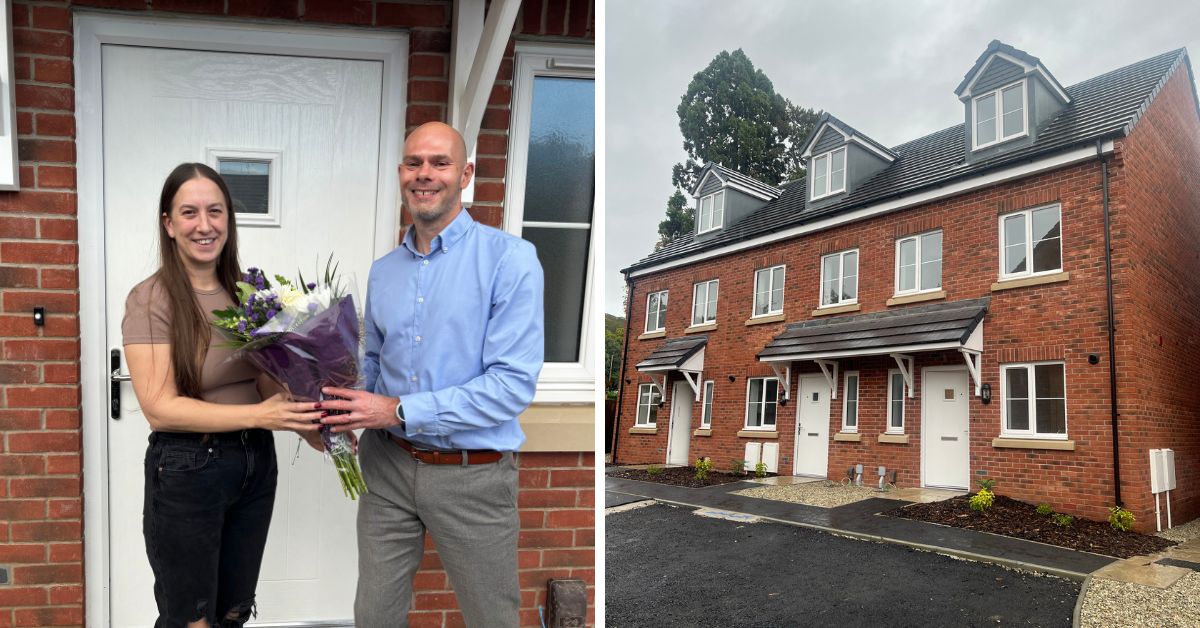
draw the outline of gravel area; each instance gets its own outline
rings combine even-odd
[[[1098,628],[1114,626],[1157,628],[1178,627],[1192,628],[1200,624],[1200,572],[1191,572],[1166,590],[1153,587],[1098,578],[1091,579],[1080,614],[1079,628]]]
[[[1181,543],[1195,538],[1200,537],[1200,517],[1186,524],[1173,527],[1173,528],[1157,533],[1158,536]]]
[[[733,494],[820,507],[831,508],[841,506],[874,497],[886,497],[887,493],[881,492],[873,487],[843,485],[837,482],[825,480],[798,484],[766,486],[735,491]]]

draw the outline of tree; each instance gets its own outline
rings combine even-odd
[[[660,236],[655,248],[661,248],[679,236],[691,233],[694,227],[694,209],[680,190],[676,189],[667,204],[666,217],[657,225]]]
[[[769,184],[775,185],[803,172],[802,166],[797,167],[799,146],[811,131],[816,115],[813,111],[797,107],[775,92],[772,82],[762,71],[757,69],[742,50],[720,52],[707,67],[695,75],[677,109],[687,159],[673,167],[672,179],[676,187],[689,190],[695,185],[698,173],[705,162],[715,162]]]
[[[786,140],[785,162],[786,166],[785,181],[792,181],[806,177],[806,169],[801,156],[805,141],[814,130],[816,122],[820,116],[820,112],[812,109],[799,107],[789,101],[787,105],[788,133]]]
[[[621,362],[624,345],[625,329],[625,319],[605,313],[605,371],[606,393],[617,391],[622,366]]]

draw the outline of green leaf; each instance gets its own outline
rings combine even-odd
[[[248,300],[249,296],[257,291],[256,287],[244,282],[238,281],[236,285],[238,289],[238,301],[243,304]]]

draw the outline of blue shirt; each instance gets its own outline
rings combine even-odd
[[[525,240],[475,222],[464,209],[432,242],[429,254],[420,254],[414,242],[415,229],[408,229],[401,246],[375,262],[370,271],[365,315],[366,349],[363,371],[366,390],[402,399],[407,434],[397,426],[391,430],[419,446],[444,449],[485,449],[515,452],[525,440],[517,418],[533,399],[544,353],[543,274],[534,246]]]

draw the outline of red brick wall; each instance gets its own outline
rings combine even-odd
[[[689,457],[712,456],[718,468],[727,468],[732,459],[743,457],[746,438],[736,436],[745,420],[746,377],[772,374],[753,357],[786,323],[746,327],[751,310],[754,270],[786,261],[784,318],[790,322],[810,319],[818,305],[821,252],[858,247],[861,313],[890,309],[884,302],[894,294],[895,239],[935,227],[943,230],[943,288],[949,301],[991,296],[991,306],[985,322],[982,381],[992,385],[996,399],[988,406],[972,395],[970,403],[971,478],[993,477],[1001,493],[1032,502],[1048,502],[1060,510],[1094,518],[1104,516],[1113,496],[1108,410],[1101,172],[1098,162],[1089,162],[999,185],[793,240],[635,279],[632,294],[632,334],[624,379],[646,382],[633,368],[662,340],[636,340],[644,326],[647,292],[670,289],[666,336],[679,337],[689,322],[693,281],[721,278],[716,330],[708,332],[704,378],[716,381],[712,437],[693,437]],[[896,367],[889,358],[842,360],[840,369],[861,371],[860,443],[829,441],[829,475],[839,478],[851,464],[897,468],[900,486],[920,485],[921,369],[927,366],[964,363],[957,353],[916,354],[915,398],[906,400],[905,430],[909,444],[878,443],[878,436],[886,427],[886,369]],[[1068,434],[1076,446],[1073,452],[996,448],[991,443],[1001,432],[999,364],[1052,359],[1066,362]],[[998,274],[998,215],[1051,202],[1062,203],[1064,269],[1071,274],[1068,282],[992,292]],[[629,434],[636,411],[636,388],[631,384],[623,398],[617,456],[618,462],[664,462],[670,403],[660,410],[659,429],[655,435]],[[777,423],[781,473],[791,473],[794,451],[795,405],[781,406]],[[841,390],[830,408],[830,435],[841,430]],[[1088,365],[1088,353],[1101,354],[1101,365]],[[795,365],[802,371],[818,372],[812,362]],[[693,427],[699,423],[700,403],[693,408]]]
[[[407,127],[445,118],[448,95],[451,3],[445,0],[382,1],[304,0],[255,1],[247,0],[90,0],[66,2],[16,0],[12,7],[21,192],[0,192],[0,436],[0,563],[12,567],[12,583],[0,587],[0,626],[80,625],[84,619],[80,400],[74,96],[71,5],[158,13],[179,12],[408,30],[410,39]],[[534,453],[521,455],[521,572],[524,625],[538,625],[537,606],[545,604],[545,579],[552,577],[580,577],[594,588],[593,455]],[[475,218],[492,225],[501,224],[510,107],[513,45],[511,41],[489,102],[480,139]],[[593,0],[526,0],[517,19],[514,38],[590,43],[595,36]],[[433,552],[421,572],[413,625],[456,625],[461,623]],[[35,328],[29,315],[35,305],[47,307],[46,327]]]
[[[1200,270],[1200,127],[1192,81],[1183,66],[1169,80],[1117,154],[1111,169],[1124,184],[1112,200],[1114,232],[1114,261],[1119,289],[1117,331],[1122,497],[1141,522],[1154,529],[1153,498],[1150,491],[1149,448],[1174,448],[1178,489],[1172,492],[1172,515],[1176,524],[1200,516],[1200,335],[1200,284],[1196,278]]]

